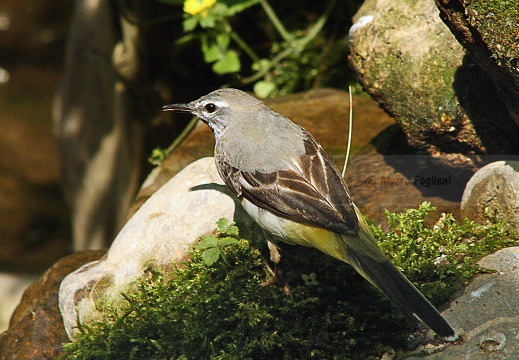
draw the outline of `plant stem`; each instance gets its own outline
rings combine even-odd
[[[279,53],[272,59],[268,65],[256,73],[241,80],[242,85],[254,82],[266,75],[270,70],[273,67],[283,60],[286,57],[303,50],[310,41],[314,39],[317,34],[321,31],[329,16],[337,0],[331,0],[322,16],[319,19],[310,29],[305,36],[289,43],[291,46]],[[260,0],[263,6],[264,0]]]
[[[309,42],[321,31],[329,16],[336,2],[336,0],[331,0],[322,16],[319,19],[310,29],[305,37],[301,39],[301,41],[299,45],[304,48],[307,44]]]
[[[232,28],[229,23],[225,20],[224,27],[230,36],[247,55],[251,58],[253,62],[257,62],[259,59],[258,55],[254,52],[254,51],[239,35],[239,34],[232,30]]]
[[[168,157],[173,151],[179,147],[182,143],[194,129],[195,128],[197,124],[199,119],[197,117],[193,117],[190,121],[182,131],[175,139],[171,145],[165,150],[166,157]]]
[[[265,67],[256,73],[248,77],[241,79],[241,84],[246,84],[254,82],[258,80],[267,74],[270,70],[270,69],[276,65],[286,57],[290,55],[294,52],[294,48],[290,47],[284,50],[276,55],[269,63],[268,66]]]
[[[264,10],[267,15],[272,23],[284,40],[285,41],[289,43],[292,42],[293,38],[291,34],[287,31],[275,13],[272,8],[268,3],[267,0],[260,0],[260,3]]]

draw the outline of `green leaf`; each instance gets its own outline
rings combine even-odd
[[[239,234],[239,230],[237,226],[232,223],[227,227],[226,234],[234,236],[238,236]]]
[[[227,229],[229,225],[228,220],[229,219],[221,217],[216,223],[217,227],[220,232],[226,232]]]
[[[220,239],[218,243],[219,246],[227,246],[232,244],[236,244],[239,243],[239,240],[231,237],[225,237]]]
[[[212,16],[208,15],[210,16],[200,18],[199,21],[201,27],[204,28],[214,28],[216,23],[216,20],[214,16]]]
[[[253,63],[251,67],[253,71],[259,71],[269,66],[270,62],[270,60],[266,59],[259,59],[259,60]]]
[[[198,18],[193,16],[190,16],[183,21],[183,28],[184,32],[188,32],[193,31],[196,27],[198,23]]]
[[[198,247],[202,249],[212,248],[217,247],[218,243],[218,238],[217,238],[213,236],[210,236],[203,239],[198,243]]]
[[[148,160],[152,165],[159,165],[165,160],[166,156],[166,150],[159,147],[153,149],[151,154]]]
[[[193,34],[192,32],[181,37],[175,41],[175,44],[178,45],[182,45],[190,42],[195,40],[196,39],[200,38],[200,35]]]
[[[218,74],[221,75],[229,73],[234,73],[240,71],[241,65],[238,54],[233,50],[229,50],[225,52],[224,58],[216,62],[213,66],[213,71]]]
[[[269,96],[275,89],[276,87],[274,83],[269,81],[258,81],[254,86],[254,92],[257,96],[261,98],[265,98]]]
[[[211,63],[216,61],[222,58],[223,54],[219,49],[217,45],[211,41],[207,35],[205,35],[201,37],[201,49],[203,53],[204,57],[204,61],[207,63]]]
[[[220,250],[217,248],[209,248],[211,249],[207,249],[202,252],[201,257],[203,261],[206,265],[210,266],[213,264],[219,259],[220,255]]]
[[[230,39],[231,41],[229,34],[225,32],[221,32],[217,34],[216,39],[216,43],[219,47],[222,52],[224,52],[228,47],[230,43]]]

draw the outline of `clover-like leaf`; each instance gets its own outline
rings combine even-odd
[[[208,63],[214,62],[222,58],[223,54],[223,53],[218,46],[209,36],[205,35],[204,34],[201,38],[201,49],[203,53],[205,62]]]
[[[263,69],[268,67],[270,65],[271,61],[267,59],[260,59],[256,61],[251,65],[252,70],[257,71],[259,71]]]
[[[202,28],[214,28],[216,23],[216,20],[214,16],[205,16],[207,17],[202,17],[199,19],[199,23]]]
[[[261,98],[265,98],[267,97],[275,90],[276,86],[273,82],[267,81],[258,81],[254,86],[254,92],[257,96]]]
[[[227,50],[224,55],[224,57],[213,65],[213,71],[220,75],[231,73],[239,72],[241,68],[241,64],[237,52],[233,50]]]

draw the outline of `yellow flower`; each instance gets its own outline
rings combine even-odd
[[[203,17],[207,16],[207,12],[206,10],[211,7],[216,3],[216,0],[186,0],[184,3],[183,11],[191,15],[195,15],[200,13]]]

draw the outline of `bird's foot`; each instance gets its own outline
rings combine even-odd
[[[276,283],[282,286],[284,291],[285,295],[289,296],[290,294],[290,289],[288,284],[284,279],[282,270],[278,269],[278,265],[276,262],[273,269],[265,259],[264,263],[268,270],[272,275],[272,277],[259,285],[264,286],[268,286],[273,284]]]

